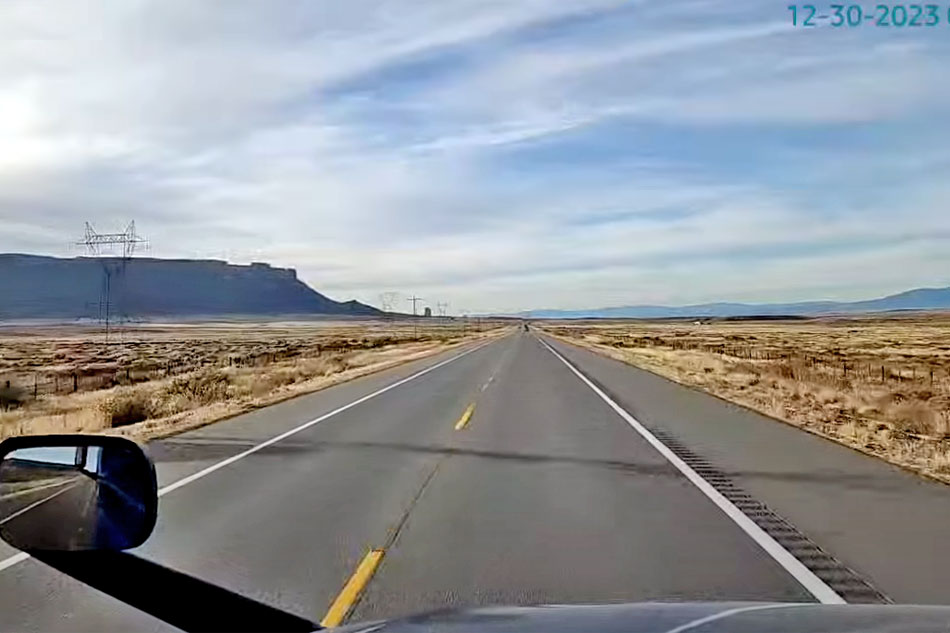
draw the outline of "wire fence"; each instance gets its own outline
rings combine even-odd
[[[848,354],[839,350],[830,350],[824,353],[761,347],[755,345],[665,338],[656,336],[629,336],[600,334],[601,338],[613,347],[624,348],[658,348],[676,351],[695,351],[730,359],[750,362],[753,367],[774,366],[782,377],[797,380],[828,383],[837,386],[844,382],[859,382],[884,384],[897,383],[950,393],[950,362],[939,357],[918,360],[886,361],[872,355]]]
[[[0,369],[0,410],[18,407],[44,397],[93,391],[165,378],[214,367],[261,367],[298,358],[312,358],[330,354],[337,355],[375,349],[391,345],[436,339],[451,340],[477,330],[473,328],[467,330],[447,324],[440,327],[431,325],[414,329],[409,326],[385,335],[330,338],[321,340],[245,341],[235,349],[224,352],[217,348],[205,351],[197,340],[192,348],[177,342],[169,344],[169,352],[175,354],[173,358],[161,359],[162,351],[154,351],[151,358],[143,351],[136,356],[117,354],[121,359],[105,363],[59,370],[14,368]],[[116,345],[128,351],[138,344],[130,342]],[[33,358],[29,362],[40,362]]]

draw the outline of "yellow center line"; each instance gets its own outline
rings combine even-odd
[[[468,423],[473,413],[475,408],[475,404],[471,403],[466,409],[458,421],[455,425],[455,430],[460,430],[464,428]]]
[[[384,549],[374,549],[368,552],[330,607],[320,624],[324,627],[331,627],[340,625],[348,614],[373,575],[385,553]]]

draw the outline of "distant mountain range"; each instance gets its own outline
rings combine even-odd
[[[67,320],[98,317],[104,306],[104,270],[110,270],[109,313],[121,318],[282,315],[326,315],[375,316],[384,314],[375,308],[355,301],[339,302],[331,300],[297,279],[296,270],[271,267],[267,264],[233,265],[219,260],[175,260],[140,258],[128,260],[123,273],[118,259],[62,258],[17,254],[0,254],[0,320],[23,320],[34,319]]]
[[[569,319],[574,318],[662,318],[780,316],[808,316],[843,313],[860,313],[902,310],[931,310],[950,309],[950,287],[944,288],[926,288],[916,289],[876,299],[852,302],[817,301],[809,302],[762,304],[728,303],[709,303],[674,307],[670,306],[641,305],[579,310],[531,310],[512,315],[527,318]]]

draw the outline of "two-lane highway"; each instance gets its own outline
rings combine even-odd
[[[434,437],[385,445],[387,450],[445,456],[356,612],[358,620],[406,613],[448,605],[562,603],[672,599],[811,600],[810,595],[640,437],[533,336],[519,336],[505,342],[507,354],[490,386],[475,399],[476,410],[465,430],[441,442]]]
[[[492,342],[419,361],[149,445],[163,489],[157,531],[137,555],[316,621],[334,622],[349,611],[349,621],[393,616],[446,606],[663,600],[727,600],[828,601],[838,595],[809,570],[829,567],[818,575],[833,578],[858,575],[815,556],[814,545],[792,525],[762,514],[757,500],[696,460],[687,461],[623,414],[636,407],[639,373],[533,333],[515,332]],[[169,626],[31,559],[0,569],[0,630],[166,630]],[[650,403],[649,427],[661,434],[663,403]],[[713,419],[730,406],[692,391],[704,399]],[[762,450],[800,451],[792,439]],[[4,546],[0,561],[16,554]],[[782,498],[760,500],[774,508]],[[756,424],[779,425],[761,417]],[[852,568],[862,563],[843,557]]]

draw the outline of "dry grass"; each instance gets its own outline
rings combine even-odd
[[[0,437],[24,434],[76,432],[108,432],[134,436],[141,439],[165,436],[448,349],[478,338],[497,335],[501,331],[489,324],[480,333],[451,327],[416,327],[398,323],[366,322],[358,324],[260,324],[141,327],[124,331],[119,341],[105,342],[99,334],[74,327],[0,332],[0,397],[11,394],[0,408]],[[35,375],[55,373],[107,376],[105,380],[86,380],[80,389],[54,390],[32,396],[29,372]]]
[[[691,386],[699,388],[913,470],[950,483],[950,315],[765,321],[552,323],[544,327],[551,334]]]

